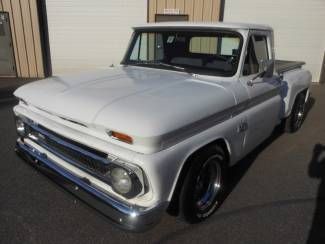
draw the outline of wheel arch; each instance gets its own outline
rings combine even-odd
[[[291,113],[294,102],[296,99],[297,95],[301,93],[302,92],[308,91],[310,87],[312,79],[312,76],[310,72],[306,70],[302,69],[297,69],[289,72],[285,72],[282,84],[283,84],[282,89],[283,94],[282,94],[285,105],[284,118],[287,118]]]
[[[309,88],[303,88],[301,89],[296,91],[294,95],[293,96],[292,102],[290,104],[289,110],[287,116],[285,117],[289,117],[291,113],[295,102],[297,97],[300,93],[305,93],[303,94],[307,95],[305,99],[305,101],[306,103],[309,95]]]
[[[181,167],[180,172],[178,175],[176,184],[172,191],[172,195],[171,200],[167,209],[168,213],[175,216],[178,215],[179,211],[179,195],[187,173],[189,169],[191,164],[190,163],[192,158],[199,153],[205,148],[214,145],[218,146],[222,149],[225,154],[226,162],[228,164],[230,163],[231,149],[229,142],[224,138],[219,138],[210,142],[195,149],[188,155],[184,161],[184,162]]]

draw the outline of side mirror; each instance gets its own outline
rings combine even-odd
[[[261,72],[265,72],[264,77],[272,77],[274,69],[274,60],[262,60],[260,64],[261,68]]]
[[[274,61],[272,60],[261,60],[260,65],[260,69],[261,71],[255,76],[250,80],[247,83],[248,86],[252,86],[257,83],[261,83],[264,81],[260,82],[254,82],[257,78],[264,77],[271,77],[273,76],[274,66]]]

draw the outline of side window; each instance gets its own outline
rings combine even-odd
[[[164,58],[164,52],[162,35],[161,34],[151,33],[141,33],[137,38],[134,46],[130,56],[130,60],[135,61],[149,61],[156,60],[154,59],[160,60]]]
[[[254,74],[256,74],[262,71],[262,63],[268,60],[269,59],[267,43],[267,39],[266,36],[258,35],[253,35],[255,36],[251,36],[247,47],[247,54],[245,59],[243,71],[243,75],[246,76]]]
[[[229,56],[236,55],[240,44],[240,39],[237,37],[219,37],[215,36],[199,37],[195,36],[190,39],[189,51],[190,53],[203,54],[209,54],[213,55],[217,54],[225,56]]]
[[[217,54],[217,44],[218,38],[216,37],[195,37],[197,36],[190,38],[190,43],[189,50],[191,53],[206,54]]]
[[[139,58],[139,50],[140,40],[141,38],[142,37],[138,36],[135,44],[130,57],[131,60],[139,60],[140,56]]]

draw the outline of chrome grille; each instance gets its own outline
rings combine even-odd
[[[108,155],[95,149],[89,147],[62,136],[40,125],[28,124],[28,137],[36,143],[42,147],[48,150],[55,155],[77,167],[99,178],[104,181],[109,183],[110,181],[108,172],[111,166],[110,162],[107,158]]]

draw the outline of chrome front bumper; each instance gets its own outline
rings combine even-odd
[[[115,224],[124,229],[135,231],[143,231],[151,227],[158,222],[167,207],[168,203],[161,204],[153,208],[145,208],[133,205],[127,205],[100,191],[84,180],[72,174],[48,158],[46,154],[39,151],[25,143],[20,139],[18,139],[16,145],[16,152],[28,162],[64,188],[99,211],[110,219]]]

